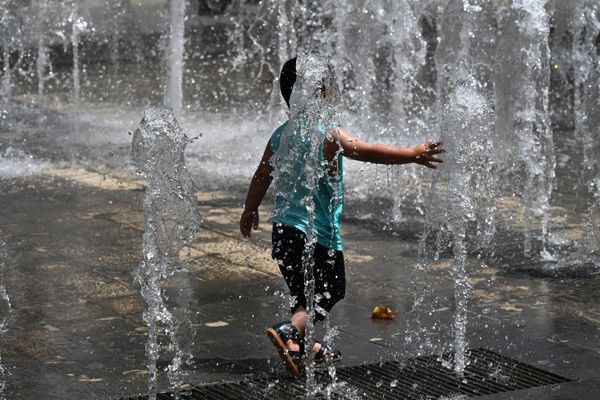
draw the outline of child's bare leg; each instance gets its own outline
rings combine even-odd
[[[305,333],[305,329],[308,317],[305,308],[301,306],[297,306],[299,307],[295,310],[290,319],[291,322],[298,331],[303,338]]]
[[[292,315],[290,319],[291,322],[298,331],[302,337],[304,337],[306,325],[308,317],[306,310],[301,306],[299,306]],[[299,344],[291,340],[287,340],[286,345],[290,351],[299,351]],[[320,348],[320,344],[315,343],[314,347],[314,351],[318,351]]]

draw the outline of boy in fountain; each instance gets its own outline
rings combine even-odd
[[[335,304],[344,298],[346,284],[342,240],[340,234],[340,228],[343,203],[343,158],[347,157],[358,161],[385,164],[397,164],[416,163],[435,170],[437,164],[443,161],[435,156],[444,152],[440,142],[427,141],[414,147],[402,147],[364,142],[330,121],[318,120],[307,116],[308,102],[318,100],[312,108],[319,113],[318,105],[334,104],[337,93],[337,88],[331,67],[327,67],[321,70],[322,77],[315,82],[313,72],[303,65],[296,69],[297,57],[284,63],[280,77],[281,93],[292,113],[292,118],[275,130],[267,144],[264,153],[250,184],[240,222],[241,233],[246,237],[250,237],[252,228],[257,229],[259,221],[259,207],[274,177],[278,176],[275,210],[273,219],[272,248],[272,257],[276,260],[293,299],[290,319],[267,328],[267,335],[277,348],[284,363],[295,376],[300,375],[299,364],[304,357],[304,336],[308,317],[304,275],[306,251],[312,251],[308,256],[313,264],[315,321],[322,321]],[[296,146],[296,151],[287,153],[280,148],[307,139],[297,133],[311,123],[322,133],[318,148],[314,155],[319,158],[314,172],[316,184],[305,183],[302,187],[294,183],[308,180],[305,168],[310,159],[307,155],[310,146]],[[339,360],[341,356],[339,351],[331,349],[316,341],[313,349],[315,362],[321,362],[327,359]],[[312,196],[312,201],[306,203],[307,196]],[[294,167],[286,168],[286,161]],[[283,156],[292,160],[281,160]]]

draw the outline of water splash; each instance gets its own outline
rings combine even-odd
[[[12,311],[10,300],[4,285],[0,285],[0,336],[3,338],[7,330],[10,315]],[[6,261],[8,258],[8,253],[6,243],[3,238],[3,234],[0,229],[0,278],[4,278],[4,272],[6,268]],[[6,386],[7,371],[2,362],[2,358],[0,353],[0,400],[6,400],[5,393],[4,393]]]
[[[548,238],[549,209],[555,174],[555,164],[554,147],[550,124],[548,103],[549,79],[549,50],[548,43],[549,27],[548,16],[545,8],[546,0],[525,1],[516,0],[510,8],[498,40],[496,76],[496,118],[498,125],[498,133],[509,154],[514,154],[516,160],[511,160],[525,169],[525,179],[522,196],[525,209],[523,233],[525,238],[523,246],[525,255],[531,255],[534,236],[534,223],[537,215],[540,220],[542,249],[544,249]]]
[[[80,52],[79,47],[81,34],[87,29],[87,23],[79,13],[79,8],[78,1],[73,1],[72,5],[71,14],[69,18],[71,25],[71,34],[70,38],[73,51],[73,67],[72,72],[73,90],[72,94],[73,100],[72,100],[76,107],[78,107],[80,102],[81,92],[80,63]]]
[[[37,47],[36,69],[38,85],[38,96],[40,103],[44,97],[47,75],[52,72],[52,67],[49,61],[49,51],[47,41],[47,30],[48,32],[47,20],[48,0],[41,0],[37,2],[36,13],[36,25]]]
[[[3,152],[0,152],[0,179],[9,179],[34,175],[41,173],[46,168],[50,166],[47,162],[36,159],[31,155],[8,146]]]
[[[494,7],[486,1],[451,0],[444,10],[442,26],[442,39],[436,55],[440,91],[439,95],[442,138],[446,144],[449,153],[444,166],[435,177],[435,184],[431,187],[424,240],[431,235],[437,236],[433,250],[428,249],[422,254],[424,265],[430,266],[439,253],[451,248],[453,256],[451,275],[455,283],[454,346],[454,370],[461,376],[467,363],[466,355],[467,305],[471,290],[466,268],[469,253],[467,237],[472,226],[476,224],[477,234],[472,239],[479,254],[490,245],[494,232],[494,208],[490,201],[494,196],[495,190],[492,177],[493,160],[490,151],[494,147],[493,88],[488,85],[493,63],[493,48],[481,48],[486,41],[494,37],[495,33],[490,26],[490,20],[494,18]]]
[[[178,255],[183,246],[193,240],[200,227],[200,217],[197,210],[194,186],[186,167],[184,157],[184,150],[189,140],[177,123],[172,111],[162,108],[153,108],[145,111],[140,126],[134,133],[131,155],[136,168],[148,181],[144,203],[145,228],[143,238],[143,261],[134,273],[135,280],[141,285],[141,293],[148,305],[143,317],[149,328],[146,350],[148,356],[149,380],[149,399],[155,399],[157,392],[157,362],[159,355],[158,337],[160,326],[165,326],[176,354],[168,368],[169,381],[176,397],[182,381],[181,366],[188,356],[180,342],[181,336],[177,334],[183,321],[178,321],[164,302],[161,285],[162,281],[179,270]]]
[[[120,42],[122,34],[122,30],[125,29],[126,24],[127,6],[125,0],[112,0],[108,3],[110,26],[109,38],[110,60],[113,65],[117,64],[119,60]]]
[[[598,139],[600,134],[600,58],[594,40],[600,35],[600,22],[598,18],[598,6],[596,2],[589,0],[578,0],[576,7],[580,10],[574,24],[574,84],[575,137],[579,139],[583,153],[582,181],[591,197],[588,203],[588,217],[584,219],[586,235],[581,246],[584,254],[578,254],[576,258],[600,257],[600,221],[595,217],[600,211],[600,144]],[[598,260],[594,263],[598,266]]]
[[[174,0],[169,2],[169,19],[168,46],[166,51],[167,73],[167,81],[165,95],[165,104],[172,108],[176,119],[181,122],[183,105],[183,76],[184,54],[184,42],[185,18],[186,0]]]
[[[0,0],[0,44],[2,48],[2,79],[0,83],[0,126],[5,124],[10,125],[11,104],[13,93],[13,69],[16,69],[21,60],[21,57],[11,66],[11,56],[13,52],[22,46],[21,40],[22,32],[22,24],[16,12],[16,3],[12,0]]]
[[[318,54],[304,53],[297,58],[297,78],[290,99],[290,103],[292,115],[281,137],[280,145],[274,156],[274,185],[277,195],[285,199],[294,191],[307,211],[308,223],[303,260],[303,267],[308,319],[305,332],[305,348],[310,349],[314,348],[315,290],[313,251],[317,242],[317,234],[314,228],[315,210],[315,196],[320,180],[325,176],[321,153],[326,134],[332,127],[337,125],[336,87],[331,68],[326,62],[326,58]],[[306,394],[309,399],[319,391],[315,378],[314,355],[313,351],[307,351],[305,364],[306,376]]]

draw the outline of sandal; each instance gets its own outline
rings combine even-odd
[[[297,377],[300,376],[300,370],[298,365],[304,353],[304,342],[297,330],[290,321],[285,321],[266,329],[266,333],[268,337],[276,347],[283,362],[293,375]],[[300,351],[292,351],[288,349],[286,343],[288,340],[292,340],[298,343],[300,347]]]
[[[324,345],[320,341],[315,341],[315,344],[319,344],[320,346],[319,350],[316,352],[314,357],[315,363],[320,364],[326,362],[329,358],[333,362],[341,361],[341,352],[336,349],[332,349]]]

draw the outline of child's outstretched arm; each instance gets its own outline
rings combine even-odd
[[[433,169],[437,168],[435,163],[443,163],[441,159],[435,156],[447,152],[441,148],[442,142],[436,142],[428,141],[412,147],[399,147],[390,145],[378,144],[370,144],[354,137],[348,132],[340,128],[335,128],[332,133],[332,140],[325,143],[325,152],[337,151],[341,148],[346,157],[357,160],[367,162],[383,164],[395,164],[416,163]]]
[[[262,201],[273,179],[271,174],[273,169],[269,162],[272,155],[272,151],[269,142],[266,147],[263,156],[251,181],[248,191],[243,211],[240,222],[240,230],[243,236],[250,237],[252,228],[257,229],[259,222],[259,217],[258,208]]]

